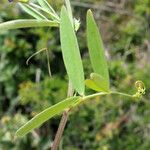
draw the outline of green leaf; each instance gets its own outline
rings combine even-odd
[[[85,85],[89,88],[95,91],[100,92],[102,89],[98,87],[92,79],[86,79],[85,81]]]
[[[45,20],[49,20],[47,18],[35,9],[29,5],[28,4],[20,3],[19,4],[25,12],[37,19],[40,20],[44,19]]]
[[[86,86],[96,91],[101,92],[109,92],[109,88],[106,81],[105,82],[105,78],[104,78],[98,74],[94,73],[93,72],[90,76],[90,79],[85,80],[85,82]]]
[[[42,7],[48,11],[49,11],[57,15],[55,11],[54,10],[46,0],[37,0],[38,2],[41,6]]]
[[[68,15],[73,26],[74,26],[74,21],[71,7],[70,0],[65,0],[66,7],[68,12]]]
[[[30,3],[30,7],[31,6],[46,13],[49,15],[50,19],[54,18],[55,19],[58,21],[60,21],[60,20],[58,16],[59,15],[57,15],[50,11],[42,7],[40,7],[40,6],[33,3]]]
[[[66,99],[49,108],[46,109],[37,115],[24,125],[18,130],[17,129],[16,135],[19,136],[23,136],[30,132],[34,129],[39,127],[41,125],[46,121],[53,117],[53,116],[57,115],[61,113],[66,109],[72,107],[77,103],[80,101],[80,97],[72,97],[67,99]]]
[[[18,2],[26,3],[30,0],[18,0]]]
[[[85,86],[84,83],[84,75],[82,62],[81,58],[78,44],[75,32],[68,15],[66,8],[63,6],[61,10],[61,15],[60,28],[60,32],[61,46],[62,50],[63,58],[66,68],[69,78],[72,84],[74,89],[80,94],[83,95],[84,93]]]
[[[19,20],[15,20],[2,23],[0,23],[0,32],[3,31],[13,29],[23,28],[36,27],[48,27],[52,26],[53,27],[57,27],[59,26],[58,22],[45,20],[28,19],[21,19]]]
[[[107,85],[107,90],[109,87],[109,75],[107,63],[104,52],[104,48],[100,33],[99,34],[99,30],[97,26],[92,13],[90,9],[87,13],[87,39],[89,51],[91,63],[93,68],[94,72],[100,75],[105,81]]]

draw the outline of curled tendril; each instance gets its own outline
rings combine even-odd
[[[137,98],[141,98],[143,94],[144,95],[145,94],[145,90],[146,90],[144,83],[141,81],[136,81],[135,83],[135,87],[137,90],[136,94],[133,95],[133,97]]]

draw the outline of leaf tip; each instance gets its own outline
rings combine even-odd
[[[64,4],[61,8],[61,11],[66,11],[66,8]]]
[[[22,137],[26,134],[27,134],[24,129],[24,126],[26,125],[24,125],[18,129],[15,134],[15,137]]]
[[[93,16],[92,10],[90,9],[88,9],[87,14],[87,16]]]
[[[61,16],[64,16],[65,13],[66,15],[67,11],[67,10],[65,6],[63,5],[61,8],[61,14],[60,12]]]
[[[89,9],[88,8],[87,13],[92,13],[92,11],[93,10]]]
[[[15,133],[14,138],[16,138],[20,136],[19,131],[18,133],[19,129],[18,129]]]

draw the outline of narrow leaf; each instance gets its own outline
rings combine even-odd
[[[73,97],[66,99],[49,108],[46,109],[37,115],[28,122],[18,130],[17,129],[16,135],[19,136],[23,136],[30,132],[34,129],[39,127],[41,125],[46,121],[53,117],[54,116],[59,114],[63,112],[64,110],[73,106],[80,101],[80,97]]]
[[[18,0],[18,2],[26,3],[30,0]]]
[[[22,19],[18,20],[15,20],[2,23],[0,23],[0,31],[3,31],[11,29],[25,28],[34,27],[57,27],[59,26],[58,22],[45,20],[28,19],[27,19]]]
[[[58,15],[54,14],[54,13],[42,7],[40,7],[40,6],[33,3],[30,3],[30,7],[31,6],[46,13],[48,14],[51,19],[53,18],[57,20],[58,22],[59,20],[59,19]]]
[[[71,7],[70,0],[65,0],[66,7],[68,12],[68,15],[73,26],[74,26],[74,21]]]
[[[61,14],[60,29],[61,46],[62,50],[63,58],[66,68],[69,78],[72,84],[74,89],[80,94],[83,95],[84,93],[85,86],[84,83],[84,75],[82,62],[81,58],[78,44],[74,29],[69,18],[66,8],[63,6],[61,10]]]
[[[87,79],[85,82],[86,86],[96,91],[101,92],[109,92],[109,88],[107,84],[107,81],[104,80],[107,80],[98,74],[94,73],[93,72],[90,76],[90,79]]]
[[[48,11],[49,11],[57,15],[55,11],[54,10],[47,1],[48,0],[37,0],[38,2],[41,6],[42,7]]]
[[[107,88],[109,88],[109,77],[108,68],[104,52],[104,48],[100,33],[99,34],[99,30],[94,19],[92,12],[89,10],[87,13],[87,39],[89,51],[91,63],[93,68],[94,72],[98,74],[103,78],[104,78],[107,85]]]
[[[29,5],[27,4],[19,3],[19,4],[25,12],[37,19],[39,20],[46,19],[47,21],[47,18],[35,9]]]

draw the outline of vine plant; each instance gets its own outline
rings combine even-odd
[[[145,87],[143,81],[136,81],[135,86],[137,88],[137,92],[134,94],[129,94],[123,93],[116,91],[112,91],[110,87],[109,74],[107,63],[104,52],[104,48],[102,40],[97,25],[95,21],[91,10],[87,11],[86,25],[87,31],[87,40],[90,58],[93,70],[94,73],[90,73],[90,79],[85,80],[84,76],[84,72],[77,39],[76,35],[76,31],[80,28],[80,21],[74,18],[73,17],[71,8],[69,0],[65,0],[66,5],[61,7],[60,17],[46,0],[37,0],[37,3],[32,3],[27,0],[18,0],[17,2],[23,10],[35,19],[28,19],[14,20],[2,23],[0,23],[0,31],[13,29],[33,27],[55,27],[59,28],[60,33],[61,47],[62,51],[63,59],[69,79],[69,90],[74,89],[75,92],[70,92],[69,97],[50,107],[38,114],[29,121],[19,129],[18,129],[15,136],[23,136],[42,125],[47,120],[63,112],[69,114],[70,110],[71,110],[79,105],[83,102],[89,100],[98,96],[114,94],[126,96],[136,101],[140,98],[145,94]],[[57,135],[54,141],[55,145],[51,147],[53,150],[57,149],[57,147],[60,141],[63,130],[67,121],[67,114],[64,118],[65,122],[60,123],[60,127],[61,131],[58,131],[58,138]],[[85,86],[95,91],[95,94],[89,95],[85,95]],[[8,0],[11,2],[14,0]]]

